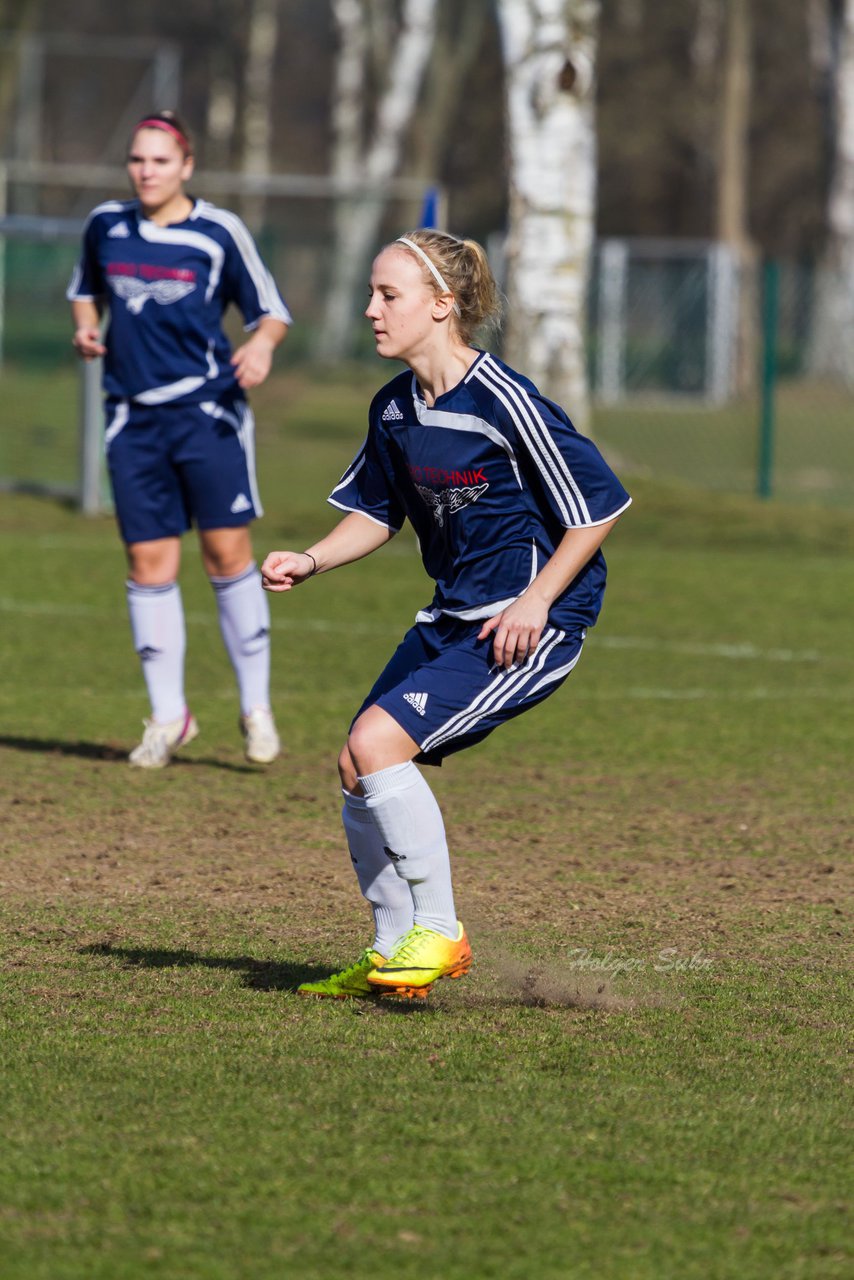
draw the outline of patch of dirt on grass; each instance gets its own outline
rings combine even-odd
[[[458,785],[445,800],[459,909],[482,960],[516,998],[535,1005],[618,1009],[660,998],[632,980],[632,995],[623,995],[631,965],[652,970],[662,951],[700,970],[705,958],[755,961],[779,949],[781,939],[815,949],[842,940],[843,908],[850,891],[851,832],[838,814],[815,814],[768,802],[760,785],[722,806],[716,794],[681,794],[677,804],[666,787],[653,794],[639,779],[634,792],[624,779],[615,812],[601,789],[569,808],[557,800],[543,803],[543,788],[515,790],[516,806],[503,806],[501,786],[469,787],[463,807]],[[176,766],[168,778],[142,779],[121,764],[64,757],[52,763],[49,779],[18,776],[1,837],[0,892],[25,915],[34,904],[60,914],[75,904],[85,912],[186,918],[196,930],[207,911],[251,920],[275,917],[289,939],[321,967],[342,939],[342,962],[348,959],[346,939],[363,946],[369,917],[354,880],[340,825],[338,797],[310,762],[251,776]]]
[[[626,964],[615,963],[612,956],[610,970],[606,969],[608,957],[600,958],[605,971],[587,972],[579,969],[575,960],[557,957],[532,965],[518,957],[498,949],[493,938],[479,953],[482,963],[486,963],[492,975],[495,988],[509,1002],[540,1008],[565,1008],[610,1011],[624,1011],[640,1007],[667,1006],[677,1003],[676,999],[660,991],[635,991],[628,993],[618,990],[613,975],[625,970]]]

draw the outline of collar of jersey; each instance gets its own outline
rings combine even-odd
[[[191,222],[196,220],[200,216],[203,202],[200,198],[190,197],[193,202],[193,206],[187,217],[183,222],[167,224],[166,228],[183,226],[185,222]],[[136,219],[138,225],[150,222],[142,214],[141,205],[138,199],[133,200],[133,214]]]
[[[449,400],[468,382],[480,364],[486,357],[488,352],[477,348],[478,354],[465,375],[458,383],[438,397],[431,409],[439,408],[445,400]],[[411,384],[413,401],[417,416],[422,420],[422,415],[430,410],[418,385],[417,380],[413,372]]]

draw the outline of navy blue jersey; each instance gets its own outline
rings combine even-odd
[[[425,569],[437,586],[432,605],[418,616],[425,619],[443,614],[471,621],[492,616],[521,595],[558,546],[567,529],[604,524],[624,511],[632,500],[593,444],[576,430],[561,408],[542,397],[533,384],[489,353],[481,352],[462,381],[428,408],[413,374],[407,371],[390,381],[373,399],[369,413],[369,432],[363,447],[329,499],[333,506],[359,513],[397,532],[408,517],[417,535]],[[550,609],[550,620],[561,627],[593,625],[599,613],[605,582],[605,560],[599,550]]]
[[[152,405],[183,399],[189,402],[214,399],[236,387],[229,342],[222,328],[223,312],[233,302],[242,313],[246,328],[251,330],[266,316],[291,324],[291,317],[244,223],[234,214],[197,199],[186,221],[162,227],[143,217],[138,200],[106,202],[93,209],[84,228],[82,254],[66,293],[69,300],[97,301],[110,309],[104,372],[106,394]]]

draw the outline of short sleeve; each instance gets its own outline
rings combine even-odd
[[[362,447],[328,499],[330,504],[343,510],[362,514],[376,523],[395,532],[399,531],[405,521],[406,513],[394,486],[392,468],[377,429],[372,426]]]
[[[274,318],[290,326],[292,317],[280,294],[272,275],[264,264],[253,238],[243,222],[236,215],[219,213],[227,231],[229,242],[227,251],[224,284],[227,301],[234,302],[242,314],[246,329],[254,329],[263,318]]]
[[[91,218],[84,231],[80,257],[74,269],[65,295],[69,301],[93,301],[103,296],[107,292],[98,256],[98,246],[100,238],[100,229],[96,218]]]
[[[526,470],[534,481],[542,500],[559,523],[566,528],[595,526],[613,519],[631,504],[630,496],[592,441],[580,434],[560,408],[541,397],[527,394],[518,398],[513,405],[512,426],[523,455],[527,457]]]

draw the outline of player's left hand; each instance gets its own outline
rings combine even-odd
[[[248,390],[261,384],[268,377],[272,364],[274,346],[263,335],[257,334],[234,352],[231,361],[238,384],[244,390]]]
[[[504,610],[485,622],[478,636],[481,641],[494,632],[493,654],[496,665],[509,669],[519,665],[536,650],[548,618],[548,609],[544,601],[525,593]]]

